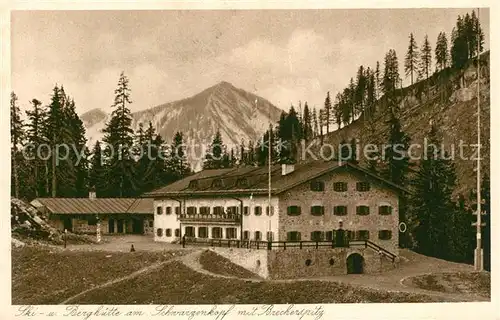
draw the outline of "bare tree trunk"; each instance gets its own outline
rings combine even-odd
[[[14,191],[15,197],[19,199],[19,182],[18,177],[17,158],[16,160],[17,152],[17,147],[14,145],[12,158],[13,162],[13,166],[14,182],[15,186],[13,187],[15,188]]]

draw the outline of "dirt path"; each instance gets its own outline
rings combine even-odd
[[[278,280],[264,279],[247,279],[213,273],[203,268],[200,262],[200,256],[204,250],[197,250],[178,259],[193,271],[214,277],[244,281],[249,282],[265,282],[288,283],[298,281],[323,281],[339,283],[377,290],[381,290],[389,292],[402,292],[427,295],[442,298],[448,301],[490,301],[490,299],[474,294],[467,294],[459,293],[455,294],[426,290],[420,288],[407,286],[403,284],[403,280],[409,277],[430,273],[429,271],[438,273],[449,272],[465,272],[474,270],[471,266],[454,263],[429,257],[422,258],[422,256],[413,253],[409,253],[409,257],[405,257],[406,261],[405,265],[390,272],[378,274],[344,275],[316,278],[282,279]]]

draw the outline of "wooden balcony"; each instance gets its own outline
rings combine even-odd
[[[230,214],[214,215],[210,215],[194,214],[192,215],[186,214],[179,215],[179,220],[184,223],[215,223],[219,222],[228,223],[239,223],[241,220],[241,216],[238,214]]]

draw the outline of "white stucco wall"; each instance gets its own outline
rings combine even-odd
[[[276,241],[278,234],[278,200],[275,196],[271,199],[271,203],[274,208],[274,214],[267,216],[268,197],[239,197],[243,202],[243,206],[249,206],[249,215],[243,215],[243,231],[248,230],[250,233],[250,240],[254,240],[255,235],[255,231],[261,231],[261,241],[266,241],[266,234],[269,230],[273,232],[273,236]],[[175,207],[179,206],[179,202],[175,200],[165,199],[155,199],[154,204],[154,233],[155,241],[172,242],[178,239],[175,235],[175,229],[179,229],[180,223],[178,217],[175,213]],[[197,214],[200,207],[210,207],[213,213],[213,208],[219,206],[226,208],[234,206],[240,209],[240,201],[229,197],[227,198],[193,198],[182,201],[182,213],[184,213],[187,207],[193,206],[197,208]],[[226,239],[226,227],[235,227],[237,231],[236,239],[240,239],[241,235],[241,228],[240,223],[235,224],[223,223],[212,223],[204,221],[197,223],[182,223],[182,234],[184,234],[185,227],[189,226],[193,226],[197,235],[198,227],[209,227],[209,238],[211,238],[211,227],[221,227],[223,233],[221,238]],[[259,217],[254,214],[256,206],[262,206],[262,213]],[[157,206],[163,206],[163,213],[160,215],[157,214]],[[165,229],[171,229],[172,233],[170,237],[165,236]],[[166,207],[172,207],[170,216],[166,214]],[[159,228],[163,229],[162,236],[158,236],[157,229]]]

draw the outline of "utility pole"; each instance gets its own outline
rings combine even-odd
[[[476,215],[477,213],[476,230],[476,244],[474,264],[476,271],[483,271],[483,253],[482,248],[481,225],[481,174],[480,176],[481,169],[480,165],[481,153],[481,141],[480,120],[481,122],[480,113],[481,110],[480,105],[480,39],[479,28],[477,28],[478,33],[477,35],[477,142],[478,152],[476,173],[477,175],[477,208]],[[478,9],[478,26],[479,24],[479,7]]]

